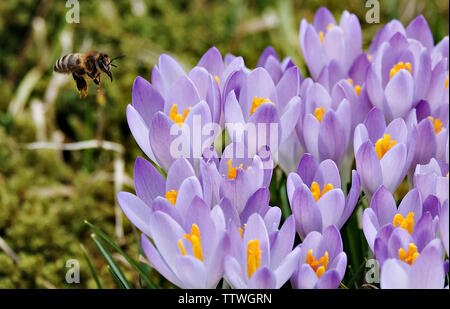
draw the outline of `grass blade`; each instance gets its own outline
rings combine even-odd
[[[109,266],[111,271],[117,278],[121,282],[124,287],[128,289],[132,289],[133,287],[126,278],[120,268],[114,260],[111,255],[107,248],[104,245],[100,239],[94,234],[91,235],[91,236],[93,240],[105,258]]]
[[[152,282],[148,276],[148,272],[143,268],[133,259],[124,251],[107,235],[97,227],[86,220],[85,222],[89,227],[95,231],[95,233],[103,239],[123,256],[131,266],[137,270],[149,288],[153,289],[157,289],[157,286]]]
[[[93,277],[97,285],[98,290],[99,289],[102,289],[102,286],[97,274],[89,256],[87,252],[87,251],[82,244],[80,244],[83,254],[88,264],[88,266]]]

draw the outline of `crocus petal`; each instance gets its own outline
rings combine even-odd
[[[321,276],[316,285],[315,288],[320,289],[334,289],[338,288],[341,280],[340,274],[335,270],[330,270],[328,271],[327,271]]]
[[[175,123],[169,119],[166,115],[161,112],[157,112],[152,120],[149,131],[149,138],[151,147],[156,158],[161,167],[168,172],[170,166],[174,159],[171,154],[171,145],[172,141],[177,137],[170,134],[171,128]]]
[[[318,247],[317,251],[315,252],[315,256],[323,256],[328,251],[330,261],[333,260],[337,255],[343,251],[343,245],[341,236],[338,229],[333,225],[331,225],[325,229],[322,235],[322,238]]]
[[[298,264],[298,259],[300,252],[300,248],[298,247],[291,252],[286,256],[279,266],[275,269],[274,274],[276,278],[276,287],[274,288],[278,289],[281,288],[284,284],[292,275],[296,269]],[[294,228],[294,232],[295,234],[295,230]]]
[[[396,73],[391,79],[388,83],[385,90],[386,101],[390,108],[391,114],[391,120],[399,117],[404,117],[410,109],[412,105],[413,101],[413,97],[414,85],[413,79],[410,73],[403,69]]]
[[[351,188],[347,196],[344,211],[341,217],[340,221],[337,228],[341,228],[351,215],[358,201],[361,189],[361,184],[359,175],[356,170],[352,170],[352,181]]]
[[[309,264],[302,264],[299,268],[297,275],[295,279],[295,285],[294,283],[295,288],[300,289],[313,289],[315,286],[318,280],[318,278],[316,274]]]
[[[403,169],[404,163],[406,159],[406,146],[403,144],[397,144],[392,148],[381,158],[380,162],[383,178],[383,183],[389,191],[390,190],[393,194],[404,177]]]
[[[328,26],[331,24],[335,25],[337,24],[331,12],[325,7],[320,7],[316,12],[314,16],[314,20],[313,22],[314,28],[318,30],[319,31],[326,31]]]
[[[149,130],[145,122],[142,118],[138,112],[132,105],[128,105],[126,113],[127,115],[127,121],[131,132],[137,143],[142,150],[152,161],[156,162],[155,156],[150,145],[149,138]]]
[[[327,159],[331,159],[335,161],[339,164],[343,157],[344,152],[346,149],[346,135],[341,133],[344,132],[344,128],[342,124],[334,111],[330,110],[323,116],[319,131],[319,135],[318,148],[320,161]]]
[[[272,46],[269,46],[265,48],[260,57],[257,64],[257,67],[264,67],[268,58],[270,57],[274,57],[277,60],[279,60],[278,56],[275,50]]]
[[[327,63],[327,58],[323,47],[318,34],[312,26],[308,25],[304,33],[304,43],[302,47],[303,54],[307,63],[309,69],[312,77],[316,80],[320,73],[322,69]]]
[[[181,184],[179,188],[176,201],[175,206],[180,212],[182,216],[186,214],[189,207],[192,201],[196,196],[201,198],[203,197],[202,190],[200,183],[196,177],[192,176],[184,180]]]
[[[316,182],[322,187],[327,184],[332,184],[334,188],[341,188],[341,180],[338,168],[334,162],[334,161],[328,159],[323,161],[319,164],[319,165],[314,176],[314,181]]]
[[[142,233],[141,240],[141,244],[143,251],[153,267],[162,275],[168,280],[174,284],[179,287],[183,287],[183,284],[170,268],[164,260],[148,238]]]
[[[297,231],[302,239],[311,231],[322,231],[322,216],[311,193],[311,192],[307,186],[303,184],[295,191],[291,204],[292,214],[293,212],[296,222],[296,227]]]
[[[287,105],[284,113],[280,116],[280,121],[282,132],[280,143],[286,140],[293,131],[294,130],[299,118],[301,107],[301,99],[296,96],[291,99]]]
[[[167,174],[166,191],[175,190],[179,190],[180,187],[183,181],[188,178],[196,175],[191,165],[187,160],[183,158],[178,158],[180,159],[175,160],[171,166]],[[154,178],[149,177],[151,181]]]
[[[248,287],[251,289],[275,289],[277,285],[277,281],[275,276],[273,272],[269,269],[266,267],[261,267],[253,274],[249,281],[249,283]]]
[[[384,115],[379,109],[375,108],[373,108],[367,115],[364,124],[367,129],[368,134],[370,139],[375,144],[377,140],[382,137],[384,132],[386,128],[386,124]]]
[[[405,289],[409,288],[410,278],[410,271],[407,264],[396,259],[388,259],[383,265],[380,276],[380,287],[383,289]]]
[[[412,288],[431,289],[443,289],[445,281],[445,277],[441,250],[434,246],[429,246],[421,252],[421,253],[414,262],[411,272],[410,280]]]
[[[132,96],[132,104],[134,108],[138,111],[142,118],[145,122],[147,126],[149,126],[154,114],[159,111],[162,111],[164,107],[164,100],[160,93],[146,80],[139,76],[135,80],[133,85]]]
[[[383,180],[382,171],[380,163],[378,157],[372,144],[369,140],[361,145],[356,155],[356,163],[358,174],[360,175],[362,184],[365,190],[368,190],[369,192],[373,192],[382,184]]]
[[[225,276],[226,280],[230,283],[233,288],[238,289],[242,289],[247,288],[247,286],[246,282],[242,277],[243,272],[239,263],[234,258],[230,256],[226,256],[225,259],[224,266]]]
[[[222,57],[219,50],[215,47],[211,47],[202,57],[198,63],[198,66],[201,66],[205,68],[214,76],[221,76],[221,75],[224,70],[224,65]]]
[[[366,208],[363,213],[362,220],[363,231],[366,239],[372,251],[374,251],[374,244],[378,229],[380,228],[377,217],[375,213],[371,208]]]
[[[320,122],[311,114],[307,114],[304,121],[303,136],[305,143],[306,150],[310,153],[316,158],[319,159],[319,140]]]
[[[135,162],[134,171],[134,180],[136,193],[139,198],[148,205],[151,205],[152,201],[158,196],[162,196],[166,193],[165,186],[165,182],[164,178],[152,164],[141,157],[138,157]]]
[[[158,61],[159,68],[159,72],[166,90],[169,90],[172,86],[180,77],[185,76],[185,73],[181,66],[174,59],[168,55],[162,54],[159,58],[159,63]]]
[[[320,211],[322,218],[322,227],[323,229],[329,226],[333,225],[337,225],[342,215],[344,209],[345,203],[345,198],[342,190],[338,189],[334,189],[329,191],[320,198],[317,202],[317,207]]]
[[[270,234],[278,230],[279,224],[280,226],[281,214],[281,209],[278,207],[270,207],[269,209],[264,216],[264,222],[268,233]]]
[[[319,164],[313,155],[307,153],[302,156],[302,157],[298,165],[298,167],[296,173],[301,177],[301,181],[307,185],[307,186],[311,186],[311,185],[314,180]],[[320,173],[323,175],[324,173],[325,172]],[[327,179],[329,175],[327,173]]]
[[[295,220],[293,215],[288,217],[278,233],[275,240],[271,246],[271,262],[270,269],[276,269],[280,265],[283,260],[291,251],[294,244],[295,232]]]
[[[413,212],[415,215],[415,219],[418,220],[422,215],[422,199],[420,193],[418,189],[411,189],[405,196],[400,204],[397,211],[405,217],[407,216],[409,212]]]
[[[151,230],[149,226],[150,222],[150,217],[152,212],[150,207],[147,205],[136,196],[130,193],[126,192],[119,192],[117,196],[117,200],[123,211],[127,217],[136,227],[147,235],[152,237]]]
[[[241,223],[245,224],[252,213],[257,213],[263,216],[267,210],[269,206],[270,194],[269,190],[266,188],[260,188],[253,194],[249,198],[241,214],[240,215]]]
[[[165,103],[164,112],[168,115],[173,105],[177,104],[178,112],[181,113],[189,108],[194,106],[200,101],[200,97],[198,92],[194,84],[191,79],[184,75],[174,82],[167,95],[167,98]]]
[[[395,201],[392,195],[385,186],[380,186],[376,191],[373,196],[371,201],[370,208],[374,211],[377,216],[380,226],[382,226],[386,224],[391,223],[394,217],[397,212],[397,209]]]
[[[181,255],[177,257],[176,269],[177,275],[183,283],[183,288],[197,289],[214,288],[216,286],[208,287],[206,286],[207,274],[204,265],[201,261],[194,257],[189,255],[182,256]]]
[[[422,43],[422,45],[426,47],[430,53],[433,48],[434,44],[433,36],[426,20],[423,15],[419,15],[410,23],[406,29],[406,33],[409,38],[415,39]]]

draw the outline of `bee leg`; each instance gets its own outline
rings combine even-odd
[[[97,80],[95,76],[90,73],[87,73],[88,76],[93,80],[95,84],[99,85],[99,81]]]
[[[80,92],[80,97],[84,98],[85,97],[87,96],[87,84],[85,79],[81,76],[74,73],[71,74],[76,82],[76,83],[79,94]]]

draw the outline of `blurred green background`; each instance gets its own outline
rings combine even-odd
[[[133,257],[138,258],[136,233],[118,208],[115,199],[116,192],[122,190],[133,191],[132,171],[135,158],[142,153],[132,138],[127,125],[125,114],[126,105],[131,103],[132,84],[138,74],[150,80],[151,70],[161,53],[168,53],[177,59],[188,71],[208,48],[214,45],[224,54],[229,53],[243,56],[248,67],[253,68],[265,46],[272,45],[282,57],[290,55],[305,74],[306,70],[302,60],[298,40],[298,28],[302,17],[312,21],[314,13],[320,6],[327,6],[339,20],[342,10],[348,10],[359,17],[363,30],[365,48],[380,27],[393,18],[399,18],[405,26],[418,14],[423,14],[428,21],[436,42],[440,41],[449,31],[448,1],[408,0],[381,1],[380,24],[367,24],[365,1],[223,0],[188,0],[172,1],[162,0],[80,1],[80,23],[66,23],[66,1],[2,0],[0,6],[0,288],[92,288],[96,287],[79,244],[85,245],[104,287],[113,288],[117,287],[108,272],[106,264],[90,238],[91,231],[82,221],[88,220],[106,231]],[[99,104],[100,100],[91,82],[87,99],[80,99],[72,78],[51,72],[55,61],[65,53],[98,50],[113,56],[127,55],[118,62],[119,68],[114,71],[114,82],[103,81],[106,104]],[[66,261],[70,259],[77,259],[81,266],[81,282],[77,284],[66,284]],[[132,283],[137,284],[136,274],[120,256],[114,256]]]

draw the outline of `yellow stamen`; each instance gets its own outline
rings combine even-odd
[[[243,164],[240,164],[237,168],[233,168],[232,165],[232,159],[229,159],[228,164],[228,180],[235,179],[237,175],[237,171],[239,168],[243,168]]]
[[[314,198],[316,202],[327,192],[333,189],[334,189],[333,185],[329,183],[324,185],[322,192],[321,192],[319,184],[317,182],[313,182],[310,189]]]
[[[251,277],[254,273],[260,266],[261,262],[261,253],[259,241],[260,240],[256,239],[254,240],[250,240],[247,245],[247,264],[248,278],[252,278]]]
[[[312,254],[312,249],[310,249],[307,254],[306,261],[307,264],[309,264],[319,278],[324,274],[327,268],[329,261],[329,257],[328,252],[325,252],[324,256],[323,256],[318,260],[316,260],[314,256]]]
[[[191,228],[191,230],[190,234],[184,234],[184,238],[191,242],[193,249],[193,254],[198,260],[203,261],[202,249],[201,242],[199,227],[195,224],[193,224]],[[178,245],[183,256],[187,254],[182,242],[181,238],[178,242]]]
[[[243,232],[246,227],[246,224],[244,224],[244,228],[239,227],[238,229],[242,238],[244,237]]]
[[[434,119],[433,117],[429,116],[429,118],[431,122],[433,125],[435,133],[437,134],[443,130],[442,123],[443,122],[439,119],[438,118]]]
[[[333,28],[334,24],[332,23],[331,23],[327,26],[326,30],[327,28],[327,31]]]
[[[395,215],[393,220],[393,224],[395,227],[399,227],[404,229],[410,233],[408,234],[412,234],[413,233],[414,225],[414,220],[413,218],[415,214],[413,212],[409,212],[405,219],[401,214],[397,214]]]
[[[359,97],[361,90],[361,86],[359,85],[355,85],[354,87],[355,91]],[[354,84],[352,79],[350,78],[346,80],[353,86]]]
[[[399,255],[399,259],[409,264],[409,265],[413,265],[413,264],[415,260],[419,255],[417,248],[414,243],[410,243],[408,248],[408,252],[402,248],[400,248],[398,252]]]
[[[252,107],[251,105],[250,115],[251,115],[255,112],[258,107],[264,103],[270,103],[274,104],[273,102],[268,99],[262,98],[258,98],[260,97],[255,96],[252,101]]]
[[[391,149],[397,142],[394,140],[391,141],[391,137],[390,134],[384,134],[383,138],[378,139],[378,140],[375,145],[375,150],[377,154],[379,159],[381,160],[381,158],[385,155],[387,151]]]
[[[174,104],[171,109],[170,111],[169,118],[171,119],[181,127],[184,122],[185,119],[189,113],[191,109],[191,107],[190,107],[186,110],[184,110],[183,115],[179,114],[178,113],[178,109],[177,104]]]
[[[390,72],[390,78],[392,78],[398,71],[402,69],[407,69],[411,74],[412,70],[411,68],[411,64],[410,62],[402,63],[404,62],[399,62],[395,65],[394,65]]]
[[[373,57],[371,54],[367,54],[367,59],[370,61],[372,61]]]
[[[445,83],[445,89],[447,89],[449,84],[449,76],[447,76]]]
[[[321,107],[322,108],[316,108],[314,112],[314,116],[320,121],[318,122],[321,122],[323,117],[325,113],[325,109]]]
[[[177,197],[178,191],[174,190],[169,190],[171,191],[167,191],[165,195],[165,198],[175,206]]]
[[[218,75],[214,76],[214,78],[219,86],[220,84],[220,80],[218,76],[216,76]]]
[[[319,38],[322,44],[324,43],[324,34],[321,30],[319,33]]]

